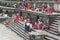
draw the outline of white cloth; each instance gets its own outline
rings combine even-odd
[[[9,15],[5,14],[4,13],[3,17],[7,17]]]

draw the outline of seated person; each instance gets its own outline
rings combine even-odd
[[[30,19],[28,18],[25,24],[25,31],[27,32],[31,32],[32,24],[30,23]]]

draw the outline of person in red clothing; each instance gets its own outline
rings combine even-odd
[[[17,23],[20,19],[20,14],[18,12],[15,19],[15,20]]]
[[[43,23],[41,21],[39,24],[39,29],[41,29],[42,31],[43,27]]]
[[[52,14],[53,11],[52,8],[50,8],[46,10],[46,13]]]
[[[37,29],[38,27],[36,23],[32,25],[32,28]]]
[[[25,10],[28,10],[29,8],[29,3],[27,2],[25,2]]]
[[[46,6],[47,5],[43,4],[41,6],[41,10],[44,10]]]

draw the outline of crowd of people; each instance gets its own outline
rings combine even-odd
[[[25,27],[25,31],[30,32],[35,29],[39,29],[42,30],[46,29],[50,29],[50,25],[49,20],[47,17],[38,17],[40,16],[36,17],[34,15],[31,19],[30,14],[29,12],[28,15],[24,16],[21,16],[20,13],[16,13],[18,14],[13,14],[12,18],[15,19],[12,21],[17,22],[21,21],[24,25]],[[48,6],[45,4],[43,4],[39,7],[37,7],[34,3],[32,7],[31,8],[30,3],[23,1],[25,2],[19,3],[20,7],[19,5],[20,9],[30,10],[35,11],[40,11],[38,12],[43,11],[44,13],[48,13],[52,14],[53,11],[52,8],[49,7],[49,4]],[[9,20],[4,22],[6,24],[7,22],[7,25],[10,21]],[[7,16],[6,14],[5,16]]]
[[[47,4],[44,4],[44,3],[40,5],[40,8],[39,6],[38,8],[39,5],[35,4],[37,3],[30,4],[29,2],[25,1],[21,3],[19,3],[20,7],[20,9],[31,10],[32,11],[43,12],[48,14],[52,14],[53,10],[51,6]]]
[[[34,29],[38,29],[42,30],[46,29],[50,29],[50,24],[46,18],[38,17],[34,18],[36,17],[32,17],[32,18],[28,15],[30,15],[29,12],[27,16],[20,16],[20,14],[18,13],[16,14],[14,14],[12,18],[14,19],[13,22],[20,22],[18,21],[22,22],[22,25],[23,23],[25,27],[25,31],[30,32],[34,30]]]

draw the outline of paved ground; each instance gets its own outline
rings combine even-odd
[[[23,39],[13,32],[9,29],[4,26],[5,25],[0,24],[0,40],[23,40]]]

